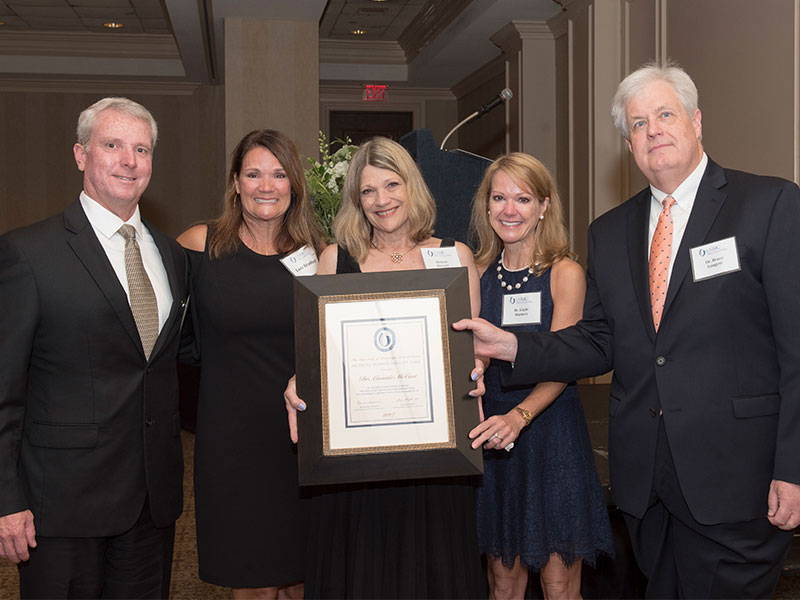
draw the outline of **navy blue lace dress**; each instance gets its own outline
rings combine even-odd
[[[485,471],[477,495],[477,517],[480,552],[502,559],[504,565],[511,567],[517,554],[529,569],[538,570],[548,562],[551,553],[558,553],[567,565],[579,558],[593,566],[599,553],[613,554],[613,541],[606,507],[595,468],[585,419],[576,386],[572,384],[521,433],[511,451],[484,450]],[[487,269],[481,279],[481,318],[501,326],[503,294],[541,292],[541,324],[506,327],[509,331],[549,331],[553,313],[553,302],[550,289],[550,268],[538,277],[530,276],[528,281],[512,292],[501,287],[497,278],[498,257]],[[501,388],[499,366],[491,364],[485,375],[486,394],[483,399],[485,417],[506,413],[525,399],[533,388]],[[503,281],[512,284],[520,282],[528,270],[510,272],[503,268]]]

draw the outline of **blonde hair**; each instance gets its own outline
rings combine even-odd
[[[537,201],[544,202],[545,198],[549,198],[549,207],[537,225],[530,257],[530,262],[537,277],[557,261],[566,257],[576,259],[569,246],[569,236],[564,220],[562,206],[555,183],[548,169],[537,159],[527,154],[516,152],[498,158],[488,168],[473,200],[470,228],[473,239],[477,246],[475,256],[477,265],[486,266],[500,254],[504,246],[503,242],[491,226],[488,215],[493,176],[502,170],[521,188],[531,193]]]
[[[227,190],[222,214],[210,223],[210,235],[208,243],[209,255],[213,259],[235,252],[241,243],[239,232],[243,223],[242,204],[234,184],[235,179],[240,173],[245,155],[254,148],[262,147],[270,151],[276,158],[285,171],[291,186],[291,198],[289,207],[283,217],[283,226],[276,240],[276,250],[280,253],[291,252],[305,245],[310,245],[317,251],[322,249],[322,232],[313,212],[298,151],[291,139],[281,132],[273,130],[255,130],[246,135],[239,143],[233,153],[227,180]]]
[[[418,168],[410,155],[400,144],[385,137],[376,137],[361,144],[354,154],[344,181],[342,193],[342,205],[335,218],[333,225],[333,231],[338,244],[344,247],[359,263],[366,260],[372,241],[373,229],[362,209],[360,199],[361,178],[364,168],[368,165],[394,172],[404,181],[407,190],[406,211],[410,228],[410,240],[418,244],[432,236],[436,212],[434,200]]]

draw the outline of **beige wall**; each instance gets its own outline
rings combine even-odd
[[[425,122],[423,127],[431,129],[434,139],[440,144],[448,133],[458,122],[458,105],[455,99],[447,100],[427,100],[425,103]],[[454,148],[458,147],[459,141],[459,132],[455,132],[448,141],[447,148]]]
[[[620,135],[613,128],[609,113],[611,99],[618,81],[647,60],[671,57],[683,65],[698,85],[704,128],[704,144],[709,155],[724,166],[796,179],[798,171],[798,47],[798,0],[771,0],[768,4],[746,0],[565,0],[566,13],[556,19],[566,19],[563,37],[557,39],[558,78],[568,77],[566,93],[571,99],[567,132],[559,120],[557,155],[560,161],[568,157],[569,181],[559,176],[560,187],[567,187],[572,209],[571,231],[577,252],[585,254],[585,231],[590,221],[628,198],[647,184],[634,164]]]
[[[267,128],[280,130],[293,140],[302,156],[317,156],[318,148],[319,64],[318,21],[275,21],[235,17],[225,19],[225,119],[227,152],[231,153],[242,137],[252,130]]]
[[[448,141],[447,148],[452,149],[456,147],[493,160],[506,152],[507,129],[506,124],[506,106],[496,108],[479,119],[466,124],[459,129],[457,143]],[[496,59],[476,71],[453,88],[458,104],[458,122],[497,96],[506,85],[505,62],[501,59]]]
[[[206,86],[187,93],[139,94],[105,85],[105,92],[54,89],[34,91],[4,91],[0,96],[0,232],[31,223],[61,211],[77,197],[82,188],[82,174],[77,170],[72,153],[77,117],[82,110],[105,95],[124,95],[146,106],[153,114],[159,125],[159,138],[154,156],[153,176],[141,202],[142,214],[169,235],[176,235],[192,222],[215,215],[221,203],[225,172],[223,114],[223,96],[221,88]]]
[[[747,0],[669,0],[665,23],[666,54],[680,62],[692,76],[700,91],[700,106],[703,113],[704,143],[709,156],[724,166],[792,179],[796,177],[795,142],[798,134],[794,114],[797,95],[797,2],[793,0],[770,0],[766,3]]]

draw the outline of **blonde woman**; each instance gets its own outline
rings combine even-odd
[[[404,480],[320,487],[314,491],[310,516],[310,539],[305,591],[307,598],[476,598],[485,596],[485,584],[478,551],[474,507],[474,480],[465,476],[416,480]],[[342,206],[333,224],[337,242],[321,253],[318,274],[425,269],[420,249],[455,245],[461,264],[468,268],[473,316],[478,314],[480,299],[477,273],[471,252],[464,244],[434,237],[435,203],[414,161],[403,147],[387,138],[375,138],[362,144],[354,155],[344,183]],[[291,423],[301,402],[290,383],[286,396]],[[482,374],[482,366],[474,375]]]
[[[553,382],[541,383],[532,388],[501,389],[498,365],[490,365],[485,372],[484,421],[470,433],[475,448],[483,444],[485,472],[476,498],[480,551],[487,555],[491,598],[523,598],[530,570],[538,570],[545,598],[579,598],[582,560],[594,564],[597,554],[614,552],[605,504],[594,465],[585,421],[575,385]],[[511,331],[557,330],[576,323],[581,315],[585,291],[584,271],[573,259],[557,190],[549,171],[536,159],[521,152],[501,157],[490,166],[474,198],[471,225],[478,243],[476,258],[481,276],[481,318]]]

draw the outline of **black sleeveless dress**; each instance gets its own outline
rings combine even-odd
[[[307,512],[308,507],[298,488],[296,450],[289,437],[283,394],[287,381],[294,371],[293,277],[279,260],[283,255],[261,256],[241,244],[235,253],[212,261],[207,250],[203,253],[191,252],[194,308],[199,329],[201,376],[195,447],[195,496],[200,579],[214,584],[232,587],[265,587],[300,582],[304,577]]]
[[[313,487],[310,517],[309,543],[305,593],[307,598],[486,598],[488,591],[478,552],[475,516],[475,477],[441,478]],[[358,262],[339,246],[337,273],[360,272]],[[452,240],[443,240],[442,245],[452,245]]]

